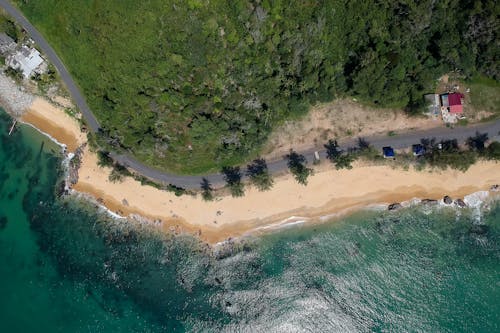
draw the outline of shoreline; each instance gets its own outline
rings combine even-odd
[[[112,212],[124,217],[131,216],[140,220],[144,218],[157,224],[165,231],[191,233],[212,244],[234,238],[271,231],[288,224],[284,221],[295,215],[297,225],[301,219],[307,224],[319,223],[334,219],[374,205],[386,205],[396,202],[408,201],[417,198],[426,198],[440,200],[445,195],[461,198],[472,193],[489,189],[492,185],[500,182],[500,169],[500,164],[492,162],[480,162],[463,174],[457,171],[436,172],[420,171],[408,171],[393,169],[387,166],[358,166],[351,170],[330,170],[319,172],[311,178],[309,186],[304,187],[296,183],[290,174],[276,178],[275,186],[269,192],[260,192],[253,188],[248,189],[243,198],[221,197],[211,202],[204,202],[199,196],[195,197],[186,195],[178,197],[169,192],[161,191],[149,186],[145,186],[130,178],[126,178],[122,183],[113,183],[108,180],[110,169],[97,167],[95,154],[84,151],[78,184],[73,187],[75,191],[88,194]],[[392,187],[384,190],[383,183],[392,178],[397,180]],[[335,187],[323,186],[335,178],[340,178]],[[418,183],[427,180],[431,182],[423,186]],[[483,176],[490,173],[491,178]],[[452,180],[447,180],[447,173]]]
[[[305,187],[296,183],[291,174],[275,177],[275,185],[270,191],[260,192],[249,186],[244,197],[236,198],[229,196],[219,197],[209,202],[202,201],[201,196],[185,195],[178,197],[171,193],[142,184],[131,178],[125,178],[123,182],[111,183],[108,178],[111,169],[97,166],[97,156],[86,147],[82,153],[78,181],[70,192],[76,195],[93,198],[97,204],[104,207],[114,217],[128,217],[138,221],[152,223],[167,232],[194,234],[204,241],[213,245],[231,239],[270,232],[295,225],[309,225],[333,220],[363,209],[421,198],[441,200],[446,194],[456,199],[480,191],[488,190],[492,185],[500,183],[500,163],[483,161],[477,163],[464,173],[452,170],[430,172],[426,170],[421,171],[394,169],[389,166],[364,166],[357,163],[352,170],[335,170],[332,166],[323,167],[310,178],[309,185]],[[70,153],[86,142],[86,136],[81,132],[77,121],[59,108],[38,97],[21,118],[23,122],[35,127],[41,132],[66,145]]]

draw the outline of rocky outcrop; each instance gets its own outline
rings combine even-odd
[[[433,199],[423,199],[422,201],[421,199],[421,204],[426,205],[437,205],[438,203],[438,201]]]
[[[76,150],[73,157],[70,161],[68,167],[68,185],[70,188],[78,182],[78,172],[80,167],[83,151],[86,145],[86,143],[76,149]]]
[[[462,208],[467,207],[466,203],[461,199],[456,199],[454,203],[456,204],[454,205],[458,205],[457,206]]]
[[[443,202],[448,205],[449,205],[453,203],[453,199],[450,197],[446,195],[445,197],[444,195]]]
[[[0,101],[2,101],[2,106],[15,117],[20,117],[32,104],[34,99],[34,95],[27,92],[25,88],[20,86],[10,78],[5,75],[0,68]]]
[[[402,208],[402,205],[399,203],[393,203],[387,206],[389,207],[387,209],[390,211],[392,211]]]
[[[493,184],[490,188],[490,191],[496,192],[500,191],[500,185],[496,184],[494,186]]]

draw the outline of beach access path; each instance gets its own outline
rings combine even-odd
[[[22,13],[7,0],[0,0],[0,6],[23,27],[58,71],[72,98],[92,132],[97,132],[100,128],[99,122],[92,112],[78,86],[55,51],[37,29],[26,19]],[[465,127],[445,128],[447,127],[401,133],[395,136],[373,136],[366,139],[373,147],[379,149],[385,146],[391,146],[396,149],[406,148],[419,142],[421,138],[454,139],[463,142],[478,131],[482,133],[487,133],[490,139],[498,141],[500,130],[500,120],[490,123],[486,123]],[[216,174],[193,176],[171,174],[150,167],[142,163],[131,156],[112,152],[111,157],[118,162],[142,175],[157,181],[189,189],[195,189],[199,188],[202,178],[205,178],[214,185],[220,185],[224,182],[222,174]],[[271,173],[276,173],[287,169],[287,162],[284,157],[280,159],[268,161],[268,167]],[[342,148],[355,146],[357,138],[339,141]],[[300,152],[309,162],[313,160],[315,149]],[[326,155],[325,151],[319,151],[320,156],[323,160]]]

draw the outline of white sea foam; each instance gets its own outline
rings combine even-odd
[[[24,122],[20,122],[23,124],[31,127],[43,135],[47,137],[56,144],[61,147],[63,152],[66,150],[67,146],[66,144],[60,142],[49,134],[43,131],[29,123]]]
[[[481,223],[483,205],[486,200],[489,196],[489,192],[487,191],[481,191],[470,194],[464,197],[464,201],[467,205],[469,207],[472,209],[472,214],[475,223]]]
[[[293,226],[302,224],[309,220],[307,217],[291,216],[279,222],[272,224],[256,228],[255,230],[259,230],[280,229]]]
[[[102,204],[98,202],[95,198],[91,196],[77,191],[73,189],[70,189],[69,192],[70,194],[80,198],[82,198],[91,202],[100,208],[99,209],[99,210],[109,215],[110,217],[121,220],[122,219],[126,219],[126,217],[122,216],[115,212],[114,212]]]
[[[480,191],[465,196],[463,200],[470,207],[477,207],[481,206],[484,201],[489,197],[489,192],[487,191]]]

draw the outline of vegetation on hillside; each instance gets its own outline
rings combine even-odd
[[[18,25],[1,9],[0,10],[0,33],[4,33],[10,37],[16,42],[19,42],[25,38],[25,35]]]
[[[496,117],[500,116],[500,83],[493,79],[482,76],[472,78],[467,84],[470,89],[471,103],[476,110],[490,112]]]
[[[479,72],[498,81],[500,73],[498,41],[498,23],[499,7],[494,0],[476,1],[467,0],[423,1],[396,0],[368,1],[244,0],[222,1],[181,0],[35,1],[15,1],[33,23],[38,26],[61,56],[83,90],[103,129],[98,141],[108,149],[129,151],[149,165],[184,173],[199,173],[239,163],[258,154],[259,148],[275,125],[285,119],[303,114],[310,104],[348,94],[373,105],[405,108],[410,111],[417,109],[422,100],[422,93],[432,91],[433,80],[448,71],[458,69],[467,77]]]

